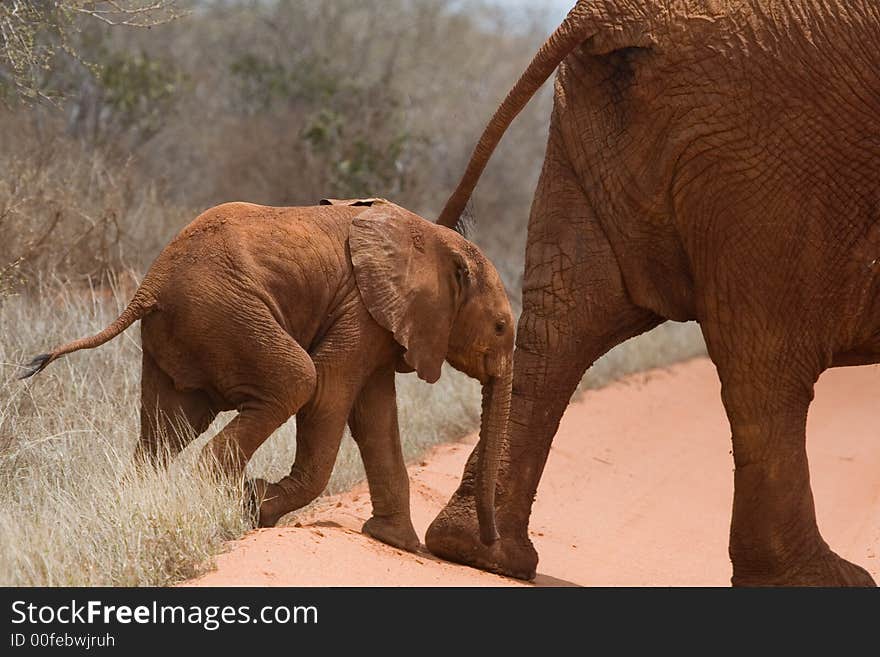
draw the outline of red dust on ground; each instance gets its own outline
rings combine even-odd
[[[733,487],[730,433],[720,400],[720,386],[712,363],[703,359],[630,377],[604,389],[587,393],[567,410],[549,456],[532,516],[531,535],[540,555],[536,585],[638,586],[729,585],[731,568],[726,549]],[[304,514],[288,516],[283,527],[253,531],[217,558],[217,569],[184,585],[213,586],[521,586],[525,583],[442,561],[427,553],[410,554],[379,543],[358,533],[371,508],[365,484],[348,493],[326,499]],[[827,542],[842,556],[865,567],[880,582],[880,424],[878,418],[880,367],[834,369],[822,375],[808,421],[808,447],[819,525]],[[456,487],[475,437],[462,442],[438,447],[419,464],[410,468],[414,524],[420,536]]]

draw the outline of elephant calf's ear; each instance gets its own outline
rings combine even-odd
[[[326,198],[320,200],[319,205],[330,205],[353,206],[359,206],[370,207],[376,203],[383,202],[385,199],[375,198],[351,199],[332,199]]]
[[[438,261],[439,251],[435,248],[431,223],[383,203],[360,214],[352,221],[349,243],[358,288],[368,310],[377,323],[393,333],[396,341],[406,349],[404,358],[423,380],[432,383],[439,379],[442,365],[446,357],[455,307],[452,286],[449,281],[448,263]]]

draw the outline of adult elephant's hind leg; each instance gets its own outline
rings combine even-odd
[[[735,489],[730,541],[730,555],[733,565],[732,583],[736,586],[837,586],[841,585],[874,586],[873,579],[864,569],[843,559],[831,551],[821,536],[817,525],[806,450],[806,420],[815,382],[822,368],[807,366],[802,357],[785,353],[785,347],[772,354],[756,352],[754,348],[729,349],[737,340],[727,340],[724,354],[713,353],[716,342],[709,330],[705,335],[722,381],[722,398],[731,424],[735,465]]]

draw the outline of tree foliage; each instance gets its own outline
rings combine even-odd
[[[56,99],[62,91],[51,84],[51,71],[58,57],[81,58],[76,36],[90,20],[110,26],[151,27],[170,20],[178,15],[174,0],[3,0],[0,4],[0,96],[8,103],[18,100],[32,102],[41,99]]]
[[[154,1],[126,2],[154,13],[134,14],[138,22],[94,14],[97,3],[20,2],[14,6],[36,11],[28,21],[10,11],[14,3],[0,0],[0,22],[18,21],[36,35],[28,45],[0,51],[0,77],[12,102],[0,107],[0,201],[0,271],[9,262],[29,281],[49,270],[84,278],[129,265],[142,271],[172,235],[202,209],[224,201],[241,200],[272,205],[308,205],[324,197],[384,196],[431,219],[452,190],[485,123],[546,35],[547,17],[536,7],[532,21],[493,2],[445,0],[179,0],[186,15],[175,21]],[[529,202],[544,152],[550,90],[524,110],[486,172],[473,202],[477,220],[474,236],[499,267],[513,290],[517,287]],[[163,23],[151,29],[128,29],[128,24],[148,25],[147,18]],[[17,58],[17,83],[10,60]]]

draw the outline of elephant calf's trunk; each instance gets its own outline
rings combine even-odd
[[[506,437],[507,425],[510,407],[512,379],[512,366],[507,362],[500,375],[491,379],[484,385],[477,474],[477,494],[476,499],[481,541],[486,545],[491,545],[499,539],[495,514],[495,491],[503,444]]]

